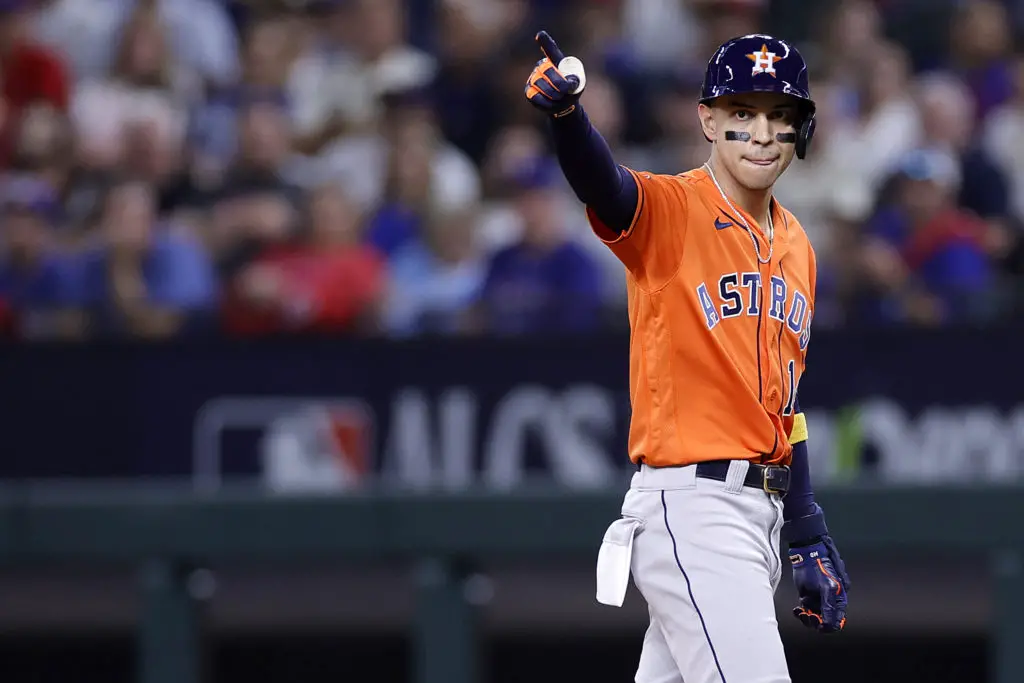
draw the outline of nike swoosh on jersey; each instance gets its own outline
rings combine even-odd
[[[732,222],[724,221],[720,218],[716,216],[714,224],[717,230],[721,230],[725,229],[734,225]]]

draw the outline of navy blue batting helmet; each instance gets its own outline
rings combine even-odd
[[[709,61],[701,89],[700,102],[706,104],[720,96],[756,92],[773,92],[791,96],[799,100],[800,114],[797,123],[796,155],[800,158],[804,158],[814,130],[815,104],[810,94],[808,71],[806,63],[796,48],[786,41],[765,34],[752,34],[731,39],[720,46]]]

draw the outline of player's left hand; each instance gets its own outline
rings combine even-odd
[[[826,534],[818,542],[807,545],[790,547],[789,557],[793,567],[793,579],[799,595],[799,606],[793,609],[793,613],[804,625],[826,634],[839,632],[844,628],[846,620],[847,597],[850,581],[843,562],[832,539]]]

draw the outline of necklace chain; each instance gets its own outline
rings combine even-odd
[[[762,258],[761,253],[760,245],[756,237],[741,212],[737,210],[721,187],[714,173],[709,164],[705,162],[703,165],[723,199],[743,225],[752,241],[757,259],[760,264],[770,264],[773,254],[774,230],[770,204],[767,217],[767,221],[769,249],[767,259]]]

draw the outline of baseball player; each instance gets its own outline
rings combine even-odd
[[[807,459],[807,428],[796,393],[804,369],[813,315],[816,272],[814,252],[798,220],[773,197],[772,187],[794,158],[804,158],[814,131],[815,104],[810,96],[806,64],[793,45],[765,34],[734,38],[719,47],[709,61],[697,108],[698,122],[712,150],[702,167],[672,176],[640,172],[618,165],[579,102],[587,80],[581,60],[565,56],[546,32],[536,35],[543,57],[527,80],[526,98],[547,116],[562,171],[584,207],[593,231],[626,266],[630,331],[629,373],[632,415],[627,449],[637,468],[622,506],[622,516],[608,527],[597,558],[597,600],[621,606],[630,575],[648,605],[650,617],[635,680],[639,683],[782,683],[790,680],[775,614],[774,595],[781,575],[780,542],[786,540],[800,603],[792,612],[804,624],[825,634],[844,629],[849,578],[812,491]]]

